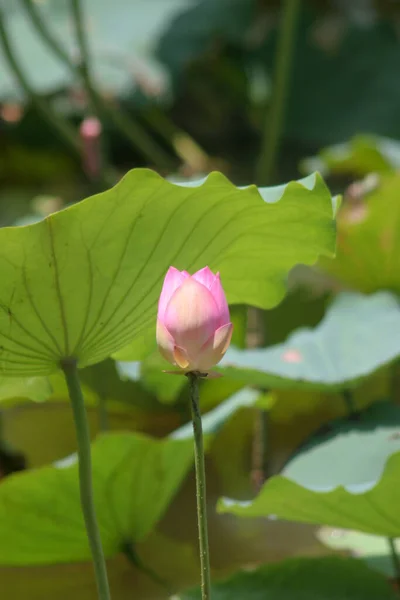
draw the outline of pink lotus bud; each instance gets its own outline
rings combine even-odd
[[[189,273],[170,267],[165,278],[158,305],[157,332],[157,341],[160,352],[164,358],[172,364],[177,366],[184,372],[197,371],[206,373],[221,360],[231,341],[233,326],[230,320],[229,310],[218,272],[215,276],[207,266],[191,276]]]
[[[83,120],[80,126],[80,134],[82,142],[82,156],[85,170],[90,177],[95,178],[99,175],[101,168],[101,140],[102,126],[100,121],[95,117],[88,117]]]

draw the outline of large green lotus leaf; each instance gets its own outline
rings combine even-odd
[[[272,477],[264,486],[258,496],[252,502],[236,502],[226,498],[219,502],[219,510],[241,516],[251,517],[273,515],[279,518],[308,523],[329,525],[335,527],[354,529],[368,533],[391,537],[400,537],[400,520],[398,508],[400,497],[398,482],[400,475],[400,451],[388,458],[381,480],[366,482],[360,485],[340,486],[334,489],[318,487],[307,488],[282,475]]]
[[[279,473],[302,444],[318,431],[330,429],[334,420],[348,415],[348,406],[342,394],[302,390],[276,390],[269,396],[272,405],[268,410],[267,472],[270,476]],[[246,499],[250,496],[243,496],[243,490],[248,490],[248,485],[254,471],[254,450],[256,442],[255,433],[259,429],[260,416],[257,407],[257,396],[254,397],[255,402],[237,406],[218,431],[213,442],[212,450],[215,466],[224,482],[225,495],[233,498]],[[384,402],[388,395],[388,387],[390,383],[389,373],[378,373],[367,380],[354,391],[352,401],[357,412],[361,412],[374,402]],[[208,414],[213,415],[212,410],[203,417],[208,420]],[[240,394],[236,394],[236,399],[240,400]],[[229,405],[230,399],[223,404]],[[231,397],[232,405],[235,397]],[[227,380],[223,377],[219,381]],[[218,408],[214,414],[218,415]]]
[[[328,527],[321,527],[318,533],[318,538],[328,547],[334,550],[345,552],[365,561],[370,568],[382,573],[387,577],[392,578],[397,577],[396,568],[393,561],[392,551],[389,540],[385,537],[372,535],[350,530],[344,530]],[[400,553],[400,540],[393,540],[397,553]]]
[[[305,487],[324,490],[342,485],[351,489],[375,483],[380,479],[387,459],[395,452],[400,451],[400,437],[396,436],[400,426],[400,408],[390,402],[382,402],[371,406],[365,411],[359,414],[356,421],[343,419],[331,424],[328,433],[314,436],[288,463],[282,472],[283,475]]]
[[[271,388],[306,387],[323,390],[337,390],[346,388],[355,384],[381,367],[397,358],[400,353],[400,311],[396,297],[388,293],[382,292],[371,297],[353,293],[342,293],[334,301],[322,322],[314,329],[301,329],[293,333],[285,343],[263,349],[239,350],[231,346],[221,363],[220,370],[226,375],[244,382]]]
[[[134,543],[145,538],[162,515],[192,463],[192,441],[157,440],[138,434],[103,434],[93,445],[93,483],[97,514],[105,555],[110,557],[118,553],[125,544]],[[56,465],[9,476],[0,486],[0,564],[6,565],[39,564],[87,560],[90,555],[80,504],[77,461],[72,456]]]
[[[301,163],[300,167],[302,171],[307,172],[317,170],[324,175],[335,174],[348,174],[352,176],[362,176],[367,175],[372,172],[377,173],[389,173],[400,167],[400,145],[398,141],[383,137],[367,135],[357,135],[348,142],[331,146],[321,150],[316,157],[304,159]]]
[[[225,438],[226,466],[225,472],[216,469],[214,447],[220,431],[214,437],[206,458],[208,519],[211,568],[216,578],[241,567],[267,563],[303,553],[310,555],[326,555],[327,549],[315,537],[315,528],[303,524],[269,520],[264,518],[249,520],[237,518],[231,515],[219,515],[216,510],[217,499],[222,495],[226,495],[228,478],[247,464],[247,457],[236,450],[237,444],[235,437]],[[195,477],[193,468],[157,527],[165,535],[184,543],[190,543],[198,552],[198,537],[196,511]],[[247,477],[239,493],[243,497],[247,499],[255,495],[248,468]]]
[[[232,339],[232,343],[236,346],[240,348],[246,347],[247,324],[248,311],[248,307],[244,305],[235,305],[230,307],[230,313],[231,321],[234,327],[233,332]]]
[[[337,256],[334,261],[321,260],[320,266],[337,280],[355,289],[369,293],[384,289],[400,293],[400,204],[398,200],[400,192],[400,173],[381,177],[378,187],[359,201],[344,203],[338,215],[338,241]]]
[[[141,563],[149,572],[139,568],[122,553],[107,560],[107,568],[113,600],[126,600],[133,597],[142,600],[167,600],[172,597],[166,588],[178,591],[196,585],[199,579],[198,548],[195,513],[191,511],[191,542],[182,542],[153,531],[146,539],[135,546],[135,552]],[[212,521],[212,538],[217,538],[217,543],[212,546],[212,570],[216,579],[224,577],[244,565],[264,563],[269,560],[276,560],[301,549],[315,554],[319,549],[314,536],[307,528],[285,523],[265,523],[265,519],[243,530],[240,526],[242,520],[218,516],[218,524]],[[14,567],[0,567],[3,597],[15,600],[24,600],[28,588],[30,600],[52,600],[56,597],[61,600],[97,600],[97,596],[92,563],[88,561],[83,563]],[[181,498],[180,512],[187,513],[187,502],[192,508],[195,493],[194,487],[189,490],[190,498]],[[179,532],[181,519],[174,518],[174,524]],[[266,539],[274,539],[266,552]],[[242,546],[243,535],[246,535],[246,548]],[[152,577],[151,570],[158,577],[159,581]]]
[[[335,242],[335,232],[330,194],[318,174],[284,186],[259,191],[253,186],[239,190],[220,174],[214,172],[203,183],[195,185],[174,185],[152,171],[140,169],[129,172],[113,189],[50,216],[38,223],[24,227],[0,229],[0,273],[2,284],[0,295],[0,370],[5,374],[32,376],[56,371],[61,359],[74,357],[81,367],[97,362],[134,340],[131,359],[141,358],[145,343],[153,343],[157,300],[165,272],[170,265],[195,271],[207,264],[214,270],[220,270],[229,301],[233,303],[248,303],[266,308],[277,303],[284,294],[284,279],[289,269],[297,262],[313,263],[320,253],[331,253]]]
[[[273,565],[259,567],[257,570],[249,570],[237,573],[228,579],[212,586],[212,597],[216,600],[289,600],[375,600],[394,600],[397,596],[384,578],[356,560],[346,558],[326,557],[328,558],[311,559],[305,558],[293,559]],[[196,590],[182,595],[180,600],[201,600],[201,590]]]
[[[201,382],[200,393],[200,403],[203,412],[209,411],[218,406],[223,402],[228,399],[239,390],[245,388],[245,383],[226,377],[220,377],[222,378],[206,379]]]
[[[390,367],[364,380],[358,387],[351,391],[351,397],[348,393],[302,390],[274,390],[275,402],[269,413],[270,426],[269,433],[269,455],[270,475],[279,473],[296,451],[314,435],[322,431],[330,431],[336,419],[348,418],[350,400],[355,413],[361,413],[374,403],[386,402],[390,396],[392,381]]]
[[[11,401],[18,398],[27,398],[37,402],[40,402],[45,400],[51,395],[52,389],[50,382],[46,377],[30,377],[26,378],[18,377],[0,377],[0,402],[1,406],[10,404]]]

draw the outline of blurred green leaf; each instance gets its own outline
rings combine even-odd
[[[357,416],[357,421],[342,419],[330,424],[329,432],[324,434],[315,436],[291,459],[283,470],[282,475],[307,488],[318,489],[334,488],[338,486],[346,486],[349,490],[380,480],[387,459],[394,453],[400,450],[400,437],[396,436],[400,428],[400,408],[390,402],[381,402],[373,405]]]
[[[220,500],[218,507],[220,511],[244,517],[270,516],[289,520],[357,530],[372,534],[390,537],[400,537],[400,521],[398,511],[400,496],[398,484],[400,473],[400,451],[391,456],[386,464],[382,477],[379,481],[367,481],[363,484],[338,487],[330,491],[327,487],[307,488],[282,475],[273,477],[265,484],[260,493],[252,502],[237,502],[227,498]]]
[[[29,399],[37,402],[41,402],[49,398],[52,392],[52,387],[48,378],[42,377],[19,378],[17,377],[0,377],[0,405],[3,407],[14,403],[14,399]]]
[[[321,261],[321,265],[326,272],[345,284],[361,291],[369,293],[383,289],[400,293],[400,174],[396,173],[390,176],[382,177],[378,186],[375,190],[357,202],[346,202],[339,212],[338,219],[337,255],[334,261]]]
[[[149,393],[153,394],[161,403],[173,404],[182,390],[187,384],[186,377],[171,376],[163,371],[171,369],[171,365],[165,361],[157,350],[140,362],[116,362],[118,371],[123,378],[132,381],[140,381],[141,386]]]
[[[107,402],[112,401],[117,401],[126,405],[126,409],[129,407],[139,407],[146,410],[154,410],[163,409],[157,397],[149,390],[147,390],[140,378],[140,373],[138,372],[137,377],[125,377],[125,371],[121,370],[119,364],[111,359],[108,359],[99,363],[92,365],[80,371],[81,381],[103,399]]]
[[[93,445],[93,481],[97,515],[105,554],[110,557],[120,552],[126,544],[135,543],[148,535],[167,507],[192,462],[192,441],[166,440],[158,441],[139,434],[108,434],[100,437]],[[34,565],[86,560],[91,557],[81,511],[76,457],[72,456],[56,465],[9,476],[0,486],[0,519],[2,535],[0,542],[0,563],[4,565]]]
[[[211,410],[219,405],[241,389],[245,387],[245,383],[231,379],[227,377],[220,377],[222,378],[208,379],[203,380],[200,385],[200,401],[201,407],[204,412]]]
[[[231,321],[233,324],[233,328],[232,343],[237,347],[242,348],[246,348],[247,321],[248,306],[243,305],[235,305],[230,307],[230,313]]]
[[[270,310],[266,311],[263,316],[265,345],[270,346],[284,342],[293,331],[302,327],[316,327],[325,314],[330,298],[325,291],[320,291],[320,274],[308,267],[297,266],[290,272],[288,280],[288,292],[280,304]]]
[[[357,135],[348,142],[328,147],[321,150],[316,157],[308,158],[301,161],[300,166],[301,171],[307,173],[317,170],[325,176],[332,174],[348,174],[355,177],[364,176],[372,172],[377,173],[389,173],[394,171],[400,167],[400,144],[398,141],[377,136],[365,135]]]
[[[273,565],[259,567],[258,569],[239,572],[222,582],[212,585],[212,597],[216,600],[286,600],[374,600],[395,600],[397,596],[385,579],[354,559],[338,558],[330,558],[307,559],[293,559]],[[200,589],[192,592],[187,592],[180,596],[181,600],[194,600],[201,599]]]
[[[334,300],[325,317],[315,329],[301,329],[293,333],[284,344],[262,349],[240,350],[231,347],[220,364],[219,370],[227,376],[245,383],[276,389],[293,387],[302,388],[335,390],[344,389],[355,384],[381,367],[397,358],[400,353],[400,310],[397,299],[389,293],[382,292],[371,296],[365,296],[353,293],[342,293]]]
[[[395,578],[397,575],[389,542],[387,538],[367,534],[349,530],[344,530],[328,527],[322,527],[318,533],[318,538],[331,549],[349,553],[353,556],[361,560],[365,561],[370,568],[379,572],[390,578]],[[393,540],[398,554],[400,552],[400,540]]]
[[[335,237],[331,197],[319,175],[283,186],[258,191],[254,186],[239,190],[220,174],[212,173],[203,184],[173,185],[150,170],[138,169],[131,172],[114,188],[55,214],[36,224],[24,227],[0,229],[0,273],[2,281],[0,304],[0,369],[5,374],[30,376],[55,372],[63,358],[75,357],[81,367],[98,362],[134,340],[121,358],[138,359],[154,345],[156,306],[163,276],[170,265],[193,270],[208,264],[213,270],[220,270],[229,302],[248,303],[265,307],[275,305],[284,294],[284,279],[288,270],[297,262],[313,263],[321,253],[332,253]]]

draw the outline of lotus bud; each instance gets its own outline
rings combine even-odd
[[[222,359],[231,341],[233,326],[230,320],[229,310],[218,272],[215,276],[208,266],[191,275],[185,271],[180,271],[170,266],[165,278],[158,305],[157,332],[157,342],[160,353],[169,362],[179,368],[182,373],[196,371],[205,374]]]
[[[83,165],[87,175],[93,179],[95,179],[99,176],[101,169],[101,142],[102,126],[100,121],[95,117],[88,117],[83,120],[80,126],[80,135],[82,143],[82,151]]]

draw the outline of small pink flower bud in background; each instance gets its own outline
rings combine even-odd
[[[82,143],[82,155],[84,168],[89,177],[94,179],[99,176],[101,169],[101,140],[102,126],[100,121],[95,117],[88,117],[83,120],[80,126],[80,135]]]
[[[230,320],[229,310],[218,272],[215,276],[207,266],[191,276],[189,273],[170,267],[165,278],[158,305],[157,332],[157,343],[161,354],[168,362],[179,367],[184,373],[194,371],[206,373],[221,360],[231,341],[233,326]]]

